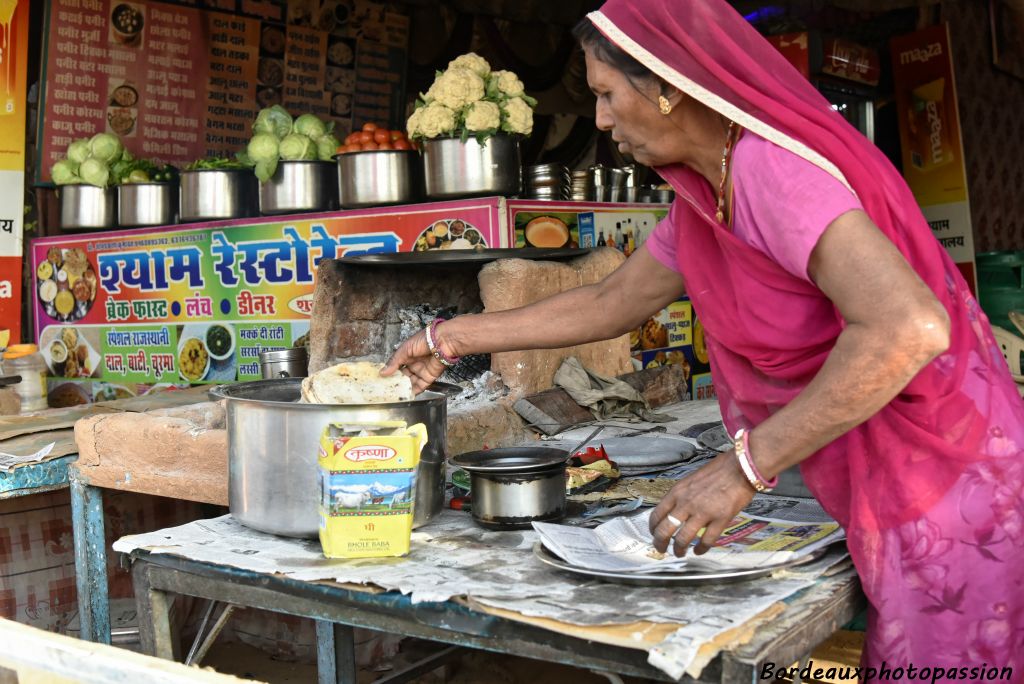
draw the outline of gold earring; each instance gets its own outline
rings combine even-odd
[[[667,115],[671,113],[672,109],[672,105],[666,97],[661,94],[658,99],[659,110],[662,115]]]

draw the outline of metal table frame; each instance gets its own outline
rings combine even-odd
[[[68,486],[69,478],[69,464],[76,459],[78,455],[68,455],[36,463],[32,463],[19,466],[9,471],[0,471],[0,500],[59,490]]]
[[[170,594],[180,594],[314,619],[317,627],[318,679],[320,684],[355,683],[356,671],[351,627],[361,627],[467,647],[577,666],[592,670],[673,682],[666,674],[648,664],[646,651],[613,646],[555,632],[541,627],[476,610],[456,600],[413,604],[410,597],[394,592],[375,592],[327,582],[308,582],[191,560],[167,554],[153,554],[143,550],[130,554],[143,651],[169,660],[175,658],[176,647],[170,626]],[[785,612],[760,629],[749,644],[720,654],[706,667],[699,681],[684,677],[683,682],[710,684],[756,683],[764,662],[787,666],[798,661],[866,606],[857,575],[851,568],[817,581],[814,585],[788,600]]]
[[[111,644],[111,630],[104,515],[102,489],[89,485],[73,467],[69,473],[75,558],[76,583],[80,623],[80,638],[92,642]]]

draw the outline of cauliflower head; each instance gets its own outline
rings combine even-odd
[[[491,82],[495,85],[498,92],[509,97],[517,97],[524,94],[525,88],[523,83],[513,71],[502,70],[491,73]]]
[[[483,101],[479,101],[470,105],[465,117],[465,125],[467,130],[471,132],[476,132],[494,130],[500,127],[501,123],[501,112],[499,106],[493,102]]]
[[[457,67],[449,69],[438,76],[426,94],[425,98],[428,103],[437,102],[452,110],[458,111],[470,104],[483,99],[485,92],[485,83],[482,77],[476,73],[466,68]]]
[[[524,135],[528,135],[532,132],[533,122],[533,110],[527,102],[520,97],[513,97],[503,104],[503,108],[505,116],[505,123],[503,128],[510,132]]]
[[[435,138],[455,132],[456,116],[452,109],[438,102],[433,102],[416,110],[407,122],[408,133],[411,138]]]
[[[476,54],[471,52],[460,56],[449,62],[448,69],[457,68],[465,68],[485,78],[491,73],[491,68],[488,62],[483,58]]]

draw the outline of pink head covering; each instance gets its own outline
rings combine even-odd
[[[968,463],[990,457],[992,440],[1011,431],[1020,438],[1024,412],[986,321],[954,264],[933,236],[907,184],[881,152],[832,109],[828,101],[724,0],[611,0],[587,16],[604,36],[668,83],[753,132],[819,166],[850,187],[876,225],[892,241],[949,312],[952,323],[950,350],[919,373],[897,398],[876,415],[803,463],[802,470],[811,489],[839,521],[867,530],[879,530],[919,516],[951,487]],[[681,164],[658,169],[679,194],[669,220],[678,223],[680,269],[708,336],[714,376],[726,424],[732,429],[760,423],[799,394],[820,369],[845,323],[817,287],[792,275],[714,221],[715,198],[707,180]]]

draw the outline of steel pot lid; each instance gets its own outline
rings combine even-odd
[[[569,454],[567,450],[544,447],[507,447],[469,452],[458,455],[449,460],[452,464],[471,473],[498,473],[527,472],[546,469],[558,465],[564,465]]]

